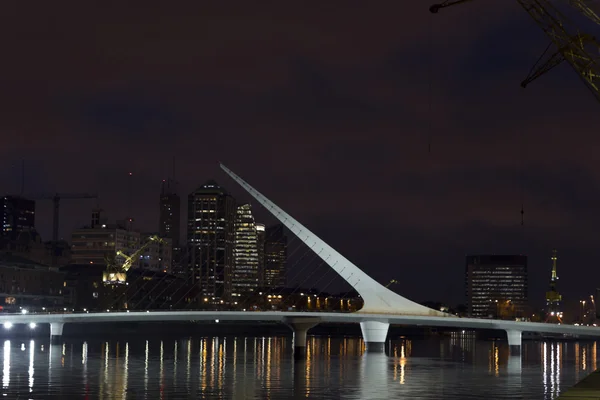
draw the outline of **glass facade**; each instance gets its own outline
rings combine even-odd
[[[259,285],[259,263],[258,236],[257,227],[252,213],[251,204],[245,204],[237,207],[235,227],[234,264],[232,279],[232,296],[237,297],[246,295],[256,290]]]

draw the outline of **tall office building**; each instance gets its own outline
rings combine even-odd
[[[257,227],[252,213],[251,204],[245,204],[237,207],[235,227],[234,264],[232,275],[232,296],[235,297],[245,296],[257,289],[259,285],[259,260]]]
[[[163,181],[160,199],[159,230],[159,236],[172,239],[173,247],[179,247],[180,243],[180,198],[175,191],[175,183],[171,180]]]
[[[264,273],[265,257],[264,253],[265,249],[265,225],[261,223],[256,223],[257,238],[258,260],[258,271],[259,287],[264,287]]]
[[[209,181],[188,195],[187,235],[189,256],[189,271],[192,275],[195,283],[199,285],[203,303],[209,303],[218,304],[230,301],[231,295],[231,273],[234,262],[233,255],[236,207],[234,198],[214,181]]]
[[[22,232],[33,230],[35,225],[35,201],[18,196],[5,196],[0,199],[0,206],[2,210],[2,236],[7,239],[13,240],[17,238],[18,234]]]
[[[486,318],[491,317],[508,319],[525,317],[528,298],[527,257],[520,255],[479,255],[479,256],[466,256],[466,290],[469,316],[480,318]]]
[[[171,239],[172,247],[170,257],[171,257],[170,264],[171,265],[170,272],[177,274],[185,273],[180,259],[182,253],[181,248],[180,235],[181,231],[180,226],[180,198],[176,191],[175,181],[170,179],[162,182],[160,201],[159,226],[159,237]]]
[[[286,284],[286,272],[287,250],[287,237],[284,232],[283,223],[266,228],[265,232],[264,247],[264,287],[284,287]]]

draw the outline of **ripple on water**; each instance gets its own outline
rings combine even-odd
[[[522,357],[510,357],[505,342],[479,341],[454,336],[450,339],[420,340],[401,339],[390,342],[387,350],[388,354],[363,354],[363,342],[358,338],[311,337],[308,342],[307,360],[299,362],[292,361],[291,338],[218,337],[166,340],[154,339],[125,342],[69,341],[62,345],[52,345],[39,341],[23,342],[5,341],[3,349],[2,393],[5,398],[26,398],[37,399],[60,398],[119,399],[197,399],[206,398],[263,399],[315,398],[324,399],[490,399],[552,399],[596,368],[596,342],[525,342]]]

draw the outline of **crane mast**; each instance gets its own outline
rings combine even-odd
[[[542,61],[545,53],[526,79],[520,85],[524,87],[566,60],[580,77],[599,102],[600,100],[600,42],[593,36],[582,32],[568,22],[565,16],[548,0],[516,0],[524,8],[551,40],[557,50]],[[569,0],[570,4],[591,20],[600,24],[600,19],[592,7],[593,0]],[[429,11],[436,13],[443,8],[464,3],[471,0],[448,0],[442,3],[431,6]]]

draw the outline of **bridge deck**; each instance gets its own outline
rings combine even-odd
[[[86,313],[50,314],[0,314],[0,323],[9,322],[15,324],[48,323],[137,322],[166,321],[200,321],[204,320],[253,321],[276,321],[281,322],[286,318],[318,318],[323,322],[346,323],[358,323],[368,321],[374,321],[387,322],[394,325],[441,327],[464,329],[494,329],[498,330],[577,335],[600,337],[600,327],[565,325],[485,319],[461,318],[383,314],[355,313],[307,312],[277,312],[205,311],[155,311],[143,312],[108,312]]]

